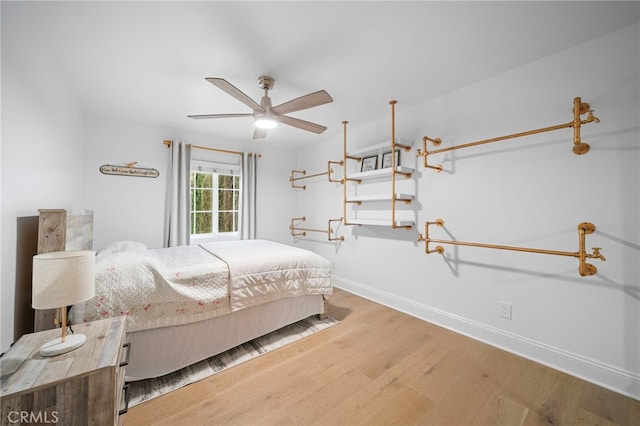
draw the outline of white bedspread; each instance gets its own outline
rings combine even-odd
[[[86,322],[113,316],[123,315],[127,317],[127,330],[132,331],[187,323],[207,319],[230,312],[228,284],[228,269],[225,263],[197,246],[186,246],[161,249],[150,249],[130,244],[123,249],[99,252],[96,258],[96,285],[94,298],[82,304],[74,305],[70,313],[70,319],[74,322]]]
[[[123,315],[127,317],[127,331],[133,331],[194,322],[211,318],[280,298],[312,294],[328,294],[332,293],[331,265],[329,261],[310,251],[266,240],[244,240],[158,249],[148,249],[139,242],[116,242],[97,253],[96,260],[96,297],[82,304],[75,305],[70,312],[71,322],[91,321],[111,316]]]
[[[242,240],[204,244],[200,246],[223,260],[229,266],[230,278],[229,286],[231,310],[234,311],[283,297],[317,294],[328,294],[332,293],[331,262],[310,251],[295,247],[266,240]]]

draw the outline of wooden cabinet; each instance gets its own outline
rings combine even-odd
[[[125,371],[129,348],[125,343],[125,319],[120,317],[73,325],[74,332],[86,335],[87,339],[85,345],[73,351],[54,357],[44,357],[39,354],[40,346],[62,334],[60,329],[48,330],[22,336],[0,360],[2,425],[26,423],[73,425],[110,425],[123,424],[122,414],[127,410],[127,393],[124,389]]]

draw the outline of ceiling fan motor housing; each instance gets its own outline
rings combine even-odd
[[[259,87],[266,90],[271,90],[273,87],[275,81],[272,77],[264,75],[258,78],[259,86]]]

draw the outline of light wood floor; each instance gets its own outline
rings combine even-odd
[[[341,290],[336,290],[330,301],[329,314],[339,320],[340,324],[169,394],[133,408],[124,416],[125,425],[358,425],[542,425],[640,425],[640,402],[401,313]]]

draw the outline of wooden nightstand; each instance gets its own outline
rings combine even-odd
[[[0,358],[2,425],[28,423],[70,425],[108,425],[123,424],[123,415],[127,408],[127,393],[124,389],[125,369],[129,353],[128,345],[124,343],[126,330],[124,318],[118,317],[81,324],[73,325],[74,332],[86,335],[87,339],[85,345],[73,351],[54,357],[44,357],[39,354],[40,345],[60,335],[60,329],[50,330],[24,335]]]

